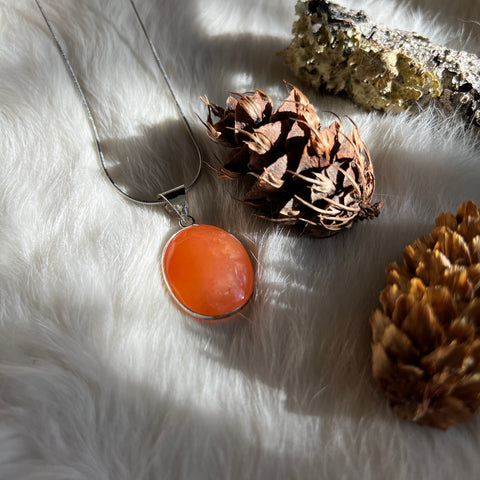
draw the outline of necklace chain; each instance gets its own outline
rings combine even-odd
[[[40,11],[69,72],[75,87],[80,96],[94,136],[97,152],[101,166],[105,174],[112,185],[118,192],[130,200],[136,203],[152,205],[161,205],[170,204],[169,198],[172,198],[177,192],[188,191],[195,183],[199,177],[201,170],[203,161],[201,148],[183,111],[161,60],[150,38],[133,0],[129,0],[138,21],[164,80],[175,103],[178,112],[183,121],[184,125],[195,148],[198,159],[198,166],[194,177],[188,185],[180,185],[158,195],[158,199],[152,200],[141,199],[131,195],[120,187],[111,176],[106,166],[97,127],[84,93],[73,68],[68,58],[65,50],[62,46],[39,0],[34,0]]]

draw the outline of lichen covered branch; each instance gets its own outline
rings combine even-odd
[[[294,38],[288,48],[282,52],[286,63],[300,79],[308,85],[323,91],[347,94],[357,104],[369,110],[373,109],[398,112],[424,105],[434,98],[437,104],[448,114],[459,113],[468,125],[474,124],[480,127],[480,60],[476,55],[461,51],[454,51],[442,46],[434,44],[427,39],[415,33],[389,28],[380,24],[375,24],[361,11],[350,10],[336,4],[322,0],[298,1],[296,8],[298,17],[293,27]]]

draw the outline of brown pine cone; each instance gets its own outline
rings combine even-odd
[[[370,155],[360,136],[358,128],[355,124],[350,134],[345,133],[342,122],[337,118],[329,127],[322,128],[320,120],[308,100],[297,88],[293,87],[287,99],[275,111],[268,95],[257,89],[253,95],[233,94],[227,99],[225,108],[210,103],[206,97],[201,97],[209,109],[206,124],[208,136],[215,142],[233,148],[220,172],[223,178],[236,179],[248,174],[257,179],[245,196],[244,202],[254,206],[262,217],[299,228],[303,233],[315,236],[328,236],[342,229],[351,227],[357,220],[370,219],[378,215],[383,203],[370,204],[376,184]],[[220,119],[214,123],[212,115]]]
[[[373,336],[372,345],[372,359],[373,375],[389,400],[395,412],[403,418],[425,425],[445,429],[455,423],[467,421],[480,408],[480,215],[478,207],[472,202],[465,202],[459,207],[456,217],[449,213],[442,213],[436,220],[436,226],[428,238],[422,237],[406,247],[403,254],[404,262],[401,268],[395,262],[387,267],[387,285],[380,295],[382,310],[378,309],[369,317]]]

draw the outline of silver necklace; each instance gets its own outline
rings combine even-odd
[[[188,212],[187,193],[197,181],[200,175],[203,161],[201,148],[181,107],[164,67],[150,38],[133,0],[129,0],[133,10],[179,114],[196,151],[198,159],[198,166],[192,180],[187,184],[182,184],[159,194],[155,200],[142,199],[131,195],[120,187],[111,176],[106,166],[96,123],[76,74],[60,41],[39,0],[34,0],[46,24],[80,97],[94,136],[96,148],[101,167],[107,178],[116,191],[131,201],[139,204],[162,205],[170,212],[178,216],[181,230],[173,235],[164,247],[162,257],[162,271],[166,286],[180,306],[198,319],[216,321],[230,318],[241,310],[247,303],[252,295],[254,276],[252,263],[245,249],[237,239],[223,229],[212,225],[196,224]]]

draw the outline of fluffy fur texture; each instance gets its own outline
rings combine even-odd
[[[234,199],[242,187],[218,179],[208,166],[190,195],[191,211],[197,221],[218,225],[242,236],[253,246],[258,260],[257,294],[244,314],[227,324],[201,325],[178,310],[163,286],[159,263],[160,250],[177,225],[162,209],[132,204],[113,191],[100,169],[83,107],[33,0],[0,0],[0,478],[5,480],[196,479],[476,479],[480,468],[480,418],[441,432],[398,420],[371,378],[369,314],[377,305],[387,263],[400,259],[403,247],[432,228],[435,216],[442,211],[453,211],[464,200],[480,201],[480,160],[475,135],[466,134],[457,118],[444,118],[432,108],[413,116],[363,112],[347,100],[304,90],[318,110],[347,114],[357,122],[375,162],[377,197],[386,203],[380,218],[323,241],[303,238],[254,217],[251,210]],[[194,153],[126,0],[45,0],[45,7],[84,86],[98,125],[110,171],[133,192],[155,192],[180,182],[195,164]],[[229,92],[263,89],[278,103],[287,93],[283,80],[297,83],[277,54],[291,39],[295,0],[138,0],[138,7],[210,164],[217,165],[224,151],[210,144],[196,115],[206,116],[199,95],[221,104]],[[379,22],[416,31],[452,48],[480,51],[480,3],[467,0],[343,0],[343,5],[363,9]]]

